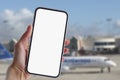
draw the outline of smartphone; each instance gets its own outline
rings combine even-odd
[[[67,13],[64,11],[59,10],[51,9],[40,7],[35,10],[33,25],[33,29],[32,36],[30,44],[29,53],[27,64],[27,71],[32,74],[42,75],[45,76],[54,77],[58,77],[60,73],[61,63],[62,56],[64,45],[64,43],[66,31],[68,17]]]

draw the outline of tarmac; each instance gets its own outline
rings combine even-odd
[[[57,78],[53,78],[41,76],[34,75],[33,74],[29,80],[120,80],[120,53],[118,56],[118,54],[116,55],[102,55],[107,57],[109,58],[118,64],[116,65],[118,66],[111,68],[111,72],[109,72],[108,73],[107,68],[106,68],[102,74],[100,71],[100,69],[90,68],[78,68],[74,70],[70,70],[69,72],[66,72],[62,74]],[[0,62],[0,80],[5,80],[6,72],[7,69],[10,64],[8,64]]]

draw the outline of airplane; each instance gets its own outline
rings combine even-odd
[[[0,62],[11,63],[13,59],[13,55],[0,43]]]
[[[113,61],[106,57],[100,56],[82,56],[80,57],[63,57],[62,67],[61,68],[61,72],[65,72],[71,69],[80,68],[100,68],[101,70],[102,73],[104,69],[104,68],[108,68],[108,72],[112,71],[111,70],[111,67],[114,67],[118,65]]]

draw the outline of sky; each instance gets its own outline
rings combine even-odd
[[[37,7],[43,7],[55,9],[62,10],[66,11],[68,14],[68,24],[67,33],[67,37],[70,37],[75,35],[86,36],[91,36],[112,35],[119,35],[120,33],[120,0],[8,0],[4,0],[0,2],[0,35],[2,35],[2,37],[0,37],[0,41],[4,40],[8,40],[11,38],[19,38],[25,30],[27,25],[30,24],[32,24],[33,19],[34,11]],[[8,33],[5,33],[6,32]]]

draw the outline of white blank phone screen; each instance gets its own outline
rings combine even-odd
[[[36,12],[36,14],[34,22],[34,29],[32,37],[31,45],[29,53],[29,57],[28,64],[27,68],[28,72],[35,74],[45,75],[50,76],[54,76],[52,77],[58,76],[60,68],[61,58],[63,47],[64,38],[65,34],[66,25],[67,17],[66,13],[52,10],[42,9],[37,9]]]

